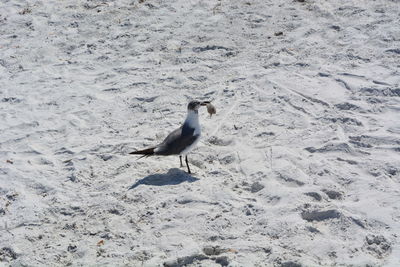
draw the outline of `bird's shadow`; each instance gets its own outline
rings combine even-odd
[[[176,168],[171,168],[167,173],[161,174],[155,174],[149,175],[139,180],[129,187],[129,191],[130,190],[134,189],[140,185],[152,185],[156,186],[175,185],[180,184],[184,182],[188,182],[191,183],[196,181],[200,179],[194,177],[187,173],[181,170]]]

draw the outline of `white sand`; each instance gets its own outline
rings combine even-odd
[[[396,0],[358,1],[277,1],[261,0],[239,1],[194,1],[128,0],[110,1],[8,0],[0,2],[0,265],[21,266],[101,265],[116,266],[181,266],[187,264],[210,266],[400,266],[400,19],[400,2]],[[201,111],[202,141],[189,157],[194,174],[190,176],[179,168],[179,157],[149,158],[138,161],[127,153],[159,142],[183,121],[188,101],[193,98],[212,100],[218,113],[210,119],[205,109]]]

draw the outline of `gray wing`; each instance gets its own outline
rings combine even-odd
[[[157,146],[155,153],[157,155],[175,155],[179,154],[186,148],[195,142],[199,136],[195,135],[193,135],[194,131],[194,129],[190,130],[185,129],[185,131],[183,134],[182,127],[180,127],[169,134],[161,144]]]

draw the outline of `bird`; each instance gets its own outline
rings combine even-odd
[[[180,166],[183,167],[182,160],[182,156],[185,156],[185,160],[187,168],[189,174],[192,174],[189,166],[187,154],[193,149],[200,140],[201,132],[201,127],[199,123],[199,118],[198,111],[201,106],[206,106],[210,104],[210,101],[202,101],[194,100],[190,101],[187,107],[187,115],[182,125],[177,129],[171,132],[160,144],[141,150],[131,152],[128,154],[139,155],[143,155],[139,159],[144,157],[155,156],[160,156],[179,155],[180,161]]]

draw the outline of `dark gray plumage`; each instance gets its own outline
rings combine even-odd
[[[154,151],[154,155],[178,155],[182,153],[186,149],[195,143],[198,138],[200,138],[200,135],[194,135],[194,131],[195,129],[188,126],[184,124],[183,126],[177,129],[172,132],[165,138],[163,142],[155,147],[157,151]]]

